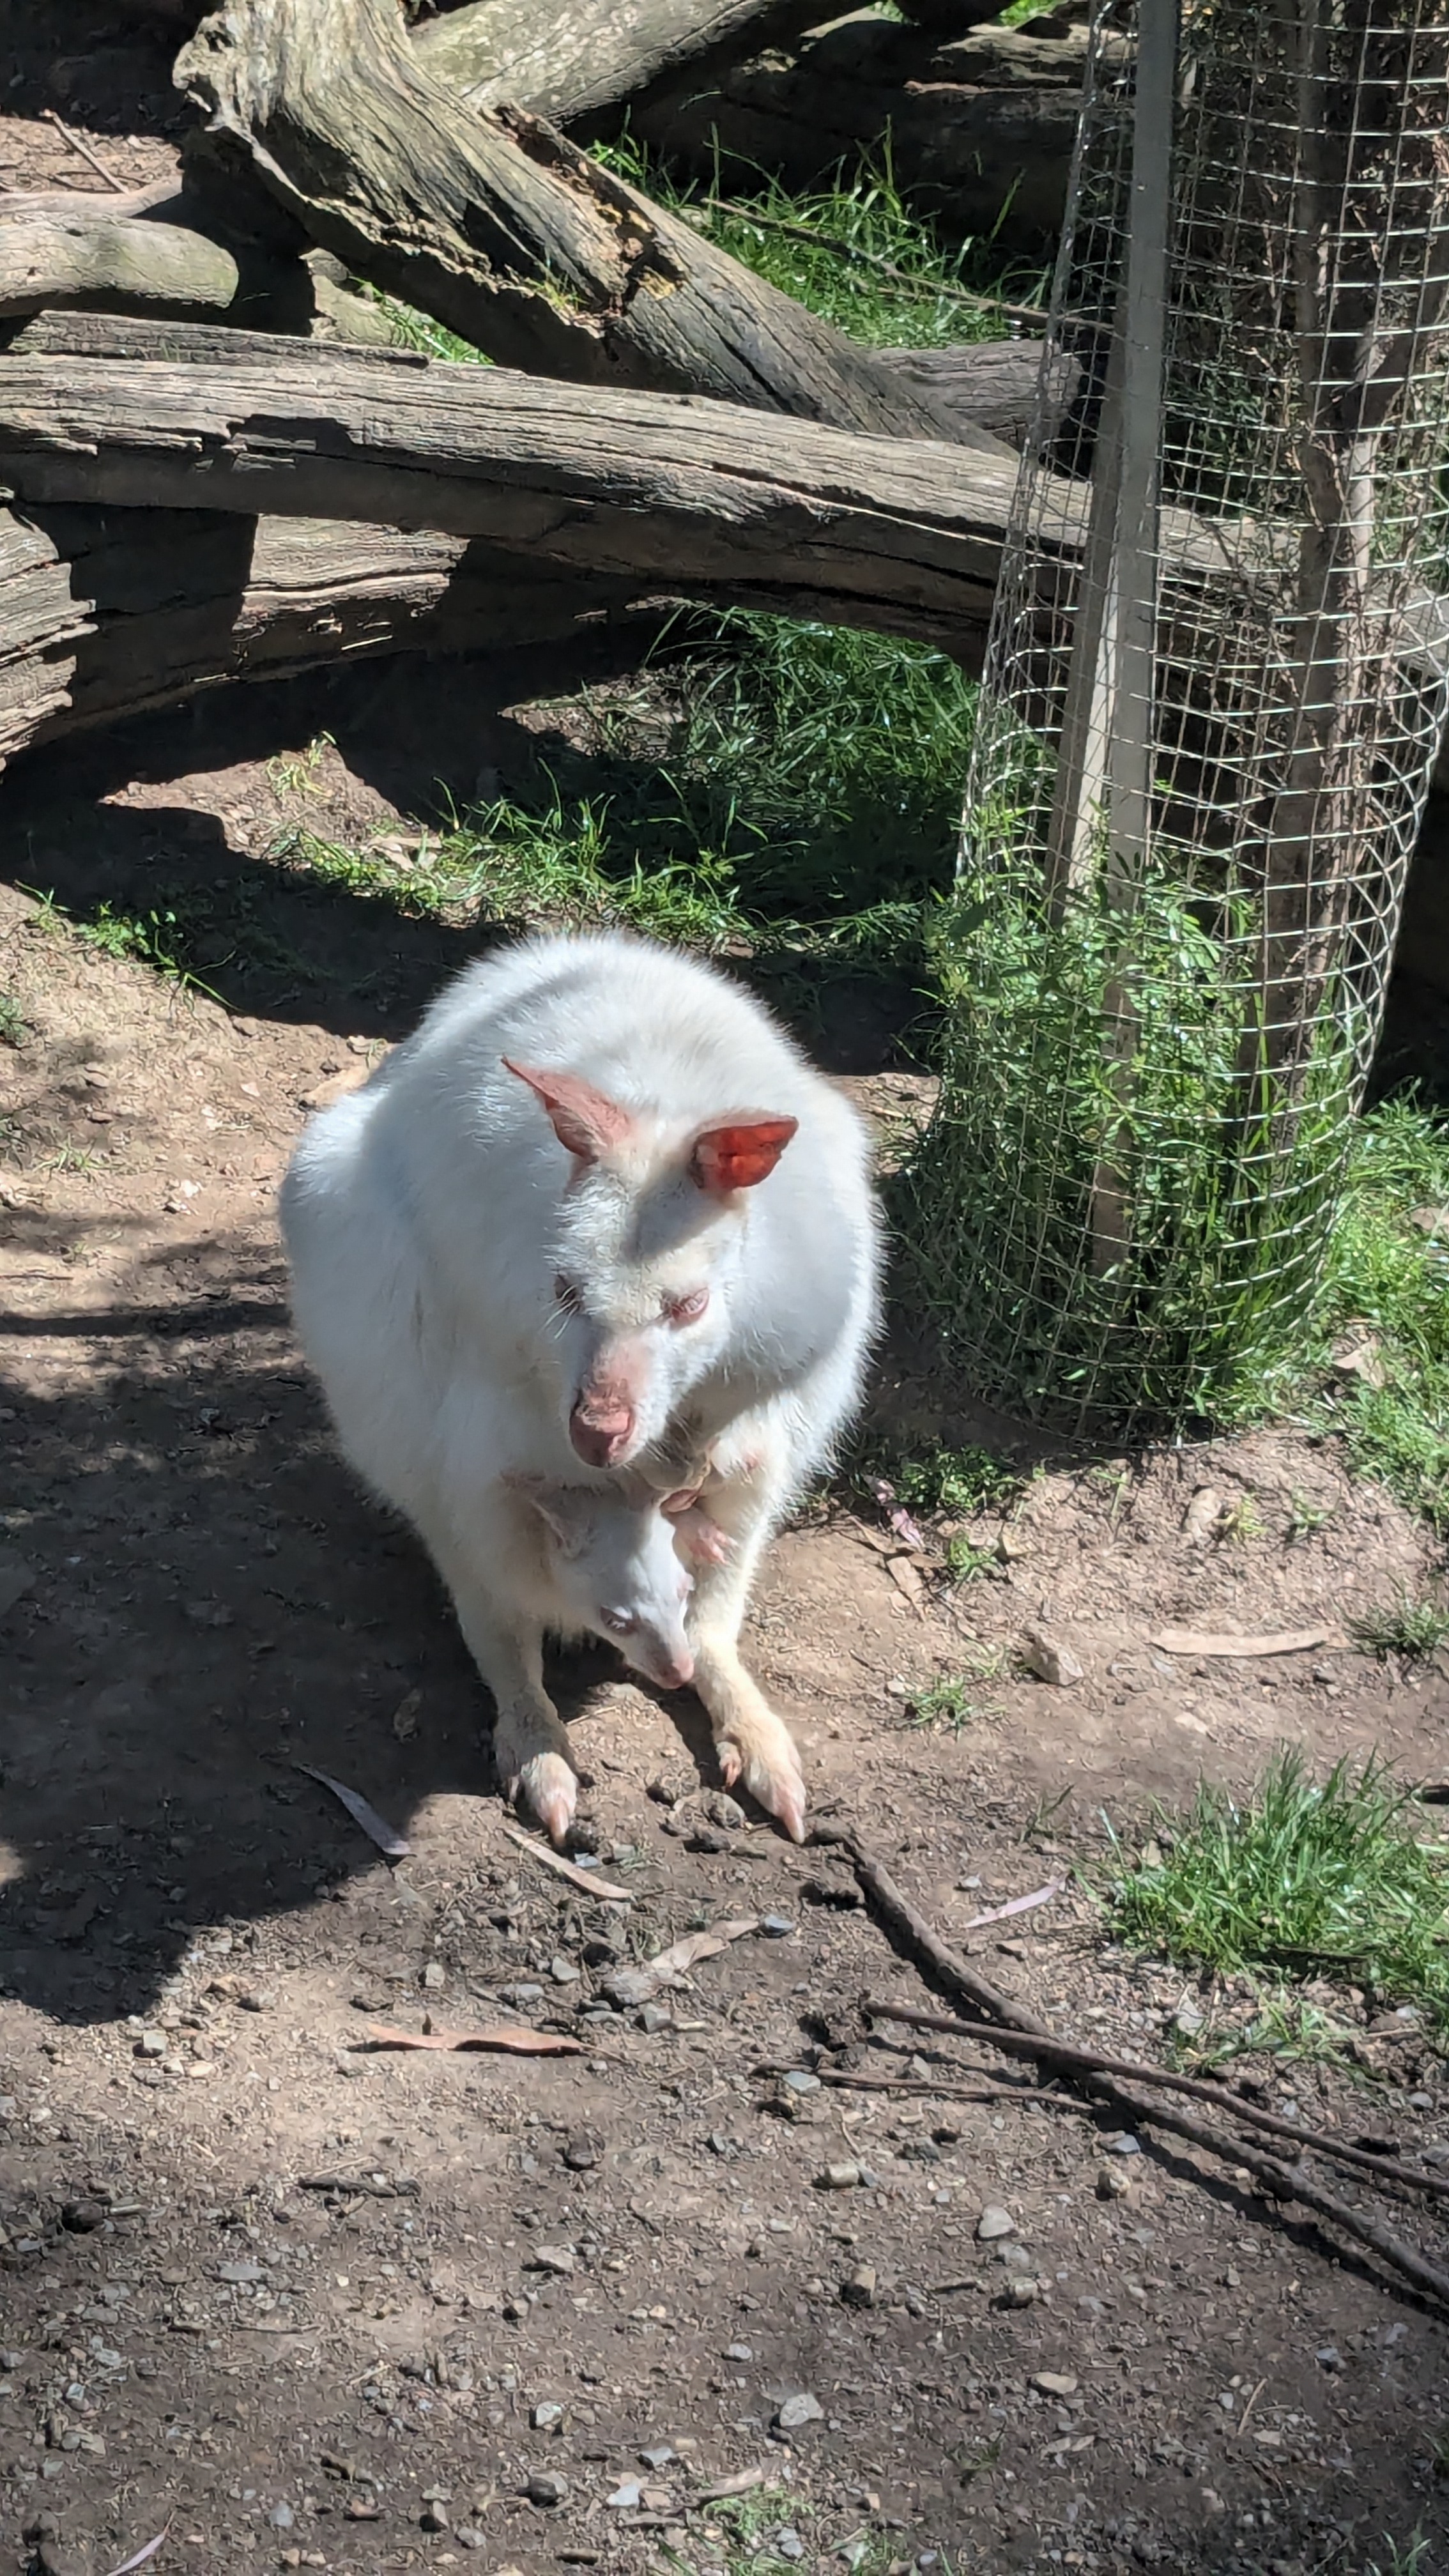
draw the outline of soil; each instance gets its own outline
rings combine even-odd
[[[524,735],[510,707],[550,675],[513,664],[371,669],[218,699],[25,761],[8,782],[0,989],[19,1001],[23,1042],[0,1050],[0,1294],[6,1333],[0,2054],[0,2506],[9,2550],[55,2576],[113,2568],[164,2530],[160,2569],[640,2569],[720,2566],[731,2542],[707,2491],[734,2479],[772,2564],[981,2569],[1363,2570],[1419,2534],[1442,2566],[1445,2319],[1363,2250],[1254,2193],[1242,2169],[1039,2092],[1013,2063],[862,2016],[862,1997],[938,2003],[828,1850],[796,1850],[716,1793],[701,1713],[634,1688],[602,1652],[559,1663],[601,1868],[630,1891],[626,1908],[566,1885],[510,1841],[487,1759],[485,1700],[419,1549],[344,1474],[289,1332],[273,1194],[306,1111],[365,1073],[477,938],[288,874],[271,853],[291,826],[336,839],[395,828],[507,775]],[[1251,2001],[1109,1947],[1080,1879],[1022,1915],[969,1931],[973,1916],[1106,1860],[1103,1815],[1130,1844],[1202,1777],[1245,1784],[1283,1742],[1320,1765],[1376,1747],[1418,1779],[1449,1771],[1444,1668],[1374,1663],[1344,1642],[1352,1613],[1432,1578],[1426,1533],[1315,1436],[1285,1429],[1139,1464],[1039,1458],[1019,1513],[968,1525],[996,1562],[959,1589],[840,1497],[780,1537],[751,1622],[751,1659],[801,1740],[816,1814],[860,1827],[940,1932],[1067,2036],[1154,2058],[1195,2014],[1242,2024]],[[1412,2019],[1324,1994],[1357,2028],[1348,2066],[1240,2060],[1223,2083],[1294,2117],[1449,2162],[1449,2080]],[[983,1679],[957,1731],[911,1724],[911,1695],[1041,1629],[1071,1650],[1081,1680]],[[864,1000],[846,996],[819,1042],[868,1103],[894,1116],[913,1090]],[[609,1972],[711,1922],[759,1923],[640,2011],[607,2002]],[[91,918],[150,909],[211,991],[80,939],[55,905]],[[372,2031],[511,2025],[576,2041],[559,2057],[378,2049]],[[126,182],[164,168],[168,130],[115,93],[77,123],[98,151],[136,125]],[[1178,1629],[1327,1632],[1303,1653],[1238,1662],[1152,1643]],[[873,1401],[898,1425],[967,1436],[889,1354]],[[29,116],[3,126],[9,184],[57,176],[64,140]],[[359,1790],[411,1846],[385,1860],[314,1772]],[[1183,1519],[1210,1483],[1244,1534],[1195,1544]],[[1367,2194],[1401,2235],[1432,2245],[1434,2211]]]

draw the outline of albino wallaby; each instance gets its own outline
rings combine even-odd
[[[667,1516],[658,1493],[638,1478],[627,1477],[602,1485],[561,1484],[523,1474],[504,1480],[533,1507],[540,1545],[529,1555],[524,1524],[512,1571],[521,1580],[514,1604],[528,1598],[543,1630],[569,1639],[588,1632],[615,1642],[631,1667],[662,1688],[682,1687],[693,1678],[694,1662],[685,1627],[685,1611],[694,1583],[686,1562],[723,1563],[729,1543],[694,1497],[668,1498],[683,1506]]]
[[[363,1087],[320,1114],[304,1133],[281,1194],[297,1324],[352,1465],[418,1528],[451,1592],[465,1638],[497,1703],[497,1765],[557,1841],[568,1831],[577,1792],[567,1735],[543,1687],[537,1512],[510,1477],[578,1485],[580,1461],[603,1484],[628,1470],[665,1499],[665,1516],[689,1512],[708,1478],[708,1525],[720,1544],[700,1546],[686,1634],[726,1783],[739,1781],[799,1839],[806,1801],[796,1747],[739,1660],[737,1637],[768,1534],[830,1451],[856,1400],[876,1313],[879,1247],[864,1124],[755,1001],[710,968],[637,939],[612,933],[531,941],[467,970]]]

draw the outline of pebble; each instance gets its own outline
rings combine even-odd
[[[991,2242],[1015,2234],[1015,2222],[1008,2211],[997,2205],[987,2205],[979,2212],[975,2232],[977,2240],[983,2242]]]
[[[550,1963],[550,1976],[557,1985],[568,1985],[580,1981],[581,1971],[575,1964],[561,1954],[554,1956]]]
[[[822,2089],[820,2078],[808,2069],[792,2068],[786,2071],[782,2079],[785,2088],[798,2095],[806,2095],[818,2092]]]
[[[641,2493],[641,2482],[636,2480],[626,2480],[605,2499],[606,2507],[619,2510],[635,2510],[639,2505]]]
[[[747,1822],[746,1812],[729,1794],[721,1790],[712,1790],[706,1793],[703,1802],[704,1810],[712,1823],[726,1830],[742,1830]]]
[[[575,2257],[572,2250],[565,2246],[539,2244],[534,2247],[526,2260],[525,2268],[565,2277],[573,2275],[575,2269]]]
[[[661,2470],[676,2460],[678,2455],[671,2443],[661,2443],[640,2450],[639,2457],[645,2466],[656,2471]]]
[[[535,2430],[549,2430],[563,2421],[564,2410],[561,2404],[550,2400],[535,2405],[531,2412],[530,2421]]]
[[[266,2268],[261,2264],[253,2261],[239,2261],[218,2266],[217,2277],[223,2282],[246,2285],[261,2283],[267,2278]]]
[[[656,2002],[650,2002],[644,2005],[638,2016],[640,2028],[646,2033],[652,2035],[672,2026],[673,2016],[668,2007]]]
[[[472,2551],[486,2547],[486,2538],[484,2533],[474,2526],[464,2525],[457,2528],[453,2535],[455,2541],[463,2549]]]
[[[1033,2257],[1026,2247],[1014,2239],[999,2241],[997,2248],[997,2259],[1007,2269],[1018,2272],[1027,2272],[1031,2267]]]
[[[424,1989],[437,1992],[446,1986],[447,1979],[446,1970],[438,1960],[429,1960],[423,1968],[421,1982]]]
[[[767,1938],[780,1939],[791,1937],[796,1928],[794,1919],[780,1914],[771,1913],[760,1916],[759,1929]]]
[[[1098,2169],[1095,2179],[1096,2196],[1103,2199],[1125,2197],[1131,2189],[1130,2177],[1120,2165],[1115,2167],[1105,2165]]]
[[[563,2150],[563,2161],[570,2170],[587,2171],[597,2165],[600,2160],[601,2148],[599,2140],[588,2133],[580,2132],[568,2139]]]
[[[1085,1677],[1085,1669],[1079,1659],[1063,1641],[1044,1629],[1032,1629],[1024,1633],[1021,1649],[1022,1659],[1028,1670],[1044,1682],[1063,1687],[1080,1683]]]
[[[854,2270],[841,2285],[840,2294],[842,2301],[848,2305],[861,2308],[868,2308],[874,2305],[877,2285],[877,2272],[871,2265],[861,2265]]]
[[[725,2349],[724,2358],[732,2361],[747,2363],[753,2361],[753,2348],[743,2343],[734,2343]]]
[[[135,2054],[142,2059],[158,2059],[166,2056],[168,2044],[166,2036],[163,2032],[153,2029],[147,2029],[142,2031],[135,2045]]]
[[[856,2188],[862,2180],[862,2168],[854,2162],[841,2162],[828,2165],[816,2177],[816,2188],[831,2190],[846,2190]]]
[[[566,2500],[569,2491],[567,2479],[558,2474],[549,2472],[535,2472],[528,2478],[526,2492],[528,2500],[539,2507],[551,2509],[561,2506]]]
[[[1140,2141],[1130,2132],[1120,2132],[1102,2139],[1103,2152],[1125,2157],[1135,2156],[1141,2153]]]
[[[794,2529],[787,2527],[777,2532],[774,2539],[774,2547],[779,2554],[791,2562],[803,2559],[805,2552],[804,2544],[799,2534]]]
[[[1019,2274],[1008,2279],[1002,2293],[1003,2306],[1014,2309],[1023,2309],[1033,2304],[1039,2295],[1040,2283],[1034,2276]]]
[[[1029,2385],[1042,2394],[1068,2399],[1075,2394],[1079,2384],[1076,2376],[1048,2371],[1040,2371],[1030,2375]]]
[[[272,2528],[281,2531],[291,2530],[294,2526],[295,2516],[292,2508],[286,2502],[280,2502],[272,2510],[269,2516],[269,2521]]]
[[[785,2399],[777,2410],[773,2420],[780,2431],[793,2431],[824,2419],[824,2409],[810,2392],[800,2392]]]

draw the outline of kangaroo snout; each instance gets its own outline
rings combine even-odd
[[[635,1415],[631,1405],[615,1400],[611,1401],[585,1394],[577,1400],[569,1417],[569,1436],[574,1450],[584,1462],[595,1468],[607,1469],[618,1465],[624,1457],[634,1433]]]
[[[646,1648],[642,1658],[647,1674],[661,1689],[683,1688],[692,1681],[694,1674],[694,1658],[686,1646],[677,1650],[653,1646]]]

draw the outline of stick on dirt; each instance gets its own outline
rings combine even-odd
[[[1079,2071],[1079,2078],[1097,2098],[1112,2103],[1136,2124],[1167,2129],[1257,2181],[1270,2197],[1297,2202],[1376,2252],[1389,2266],[1449,2307],[1449,2275],[1371,2214],[1344,2204],[1297,2165],[1291,2168],[1257,2149],[1223,2137],[1187,2111],[1171,2108],[1110,2074]],[[880,1861],[847,1829],[823,1824],[815,1829],[815,1842],[847,1850],[861,1884],[884,1917],[948,1989],[990,2014],[1004,2028],[984,2032],[996,2045],[1010,2045],[1005,2033],[1018,2032],[1038,2043],[1037,2053],[1049,2062],[1054,2050],[1061,2047],[1040,2018],[996,1989],[946,1946],[918,1910],[906,1899]]]

